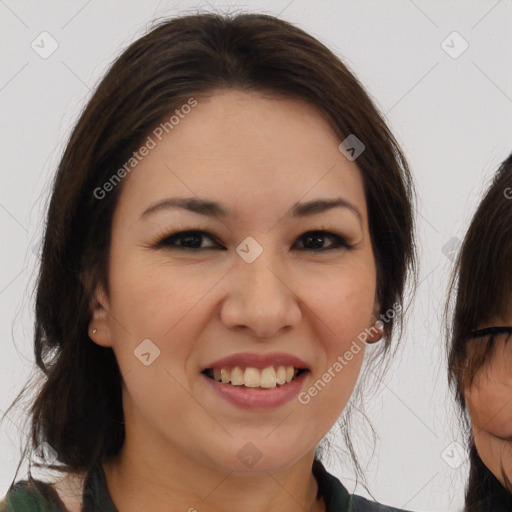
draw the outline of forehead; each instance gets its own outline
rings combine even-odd
[[[196,98],[197,104],[170,129],[158,138],[153,132],[149,134],[155,145],[126,179],[120,203],[129,203],[133,207],[173,195],[208,197],[230,205],[233,211],[240,215],[247,211],[271,209],[273,205],[292,204],[298,201],[320,197],[343,197],[358,205],[364,218],[366,206],[362,176],[357,164],[348,160],[337,148],[341,142],[321,112],[315,107],[301,100],[276,98],[238,91],[222,91],[210,96]]]

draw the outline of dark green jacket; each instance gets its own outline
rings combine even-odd
[[[37,480],[20,481],[11,486],[4,500],[0,504],[0,512],[66,512],[66,509],[53,487]],[[322,496],[326,505],[326,512],[398,512],[403,510],[384,506],[355,495],[350,495],[338,479],[326,471],[321,462],[315,460],[313,466],[313,472],[318,484],[318,496]],[[95,471],[91,472],[84,487],[82,512],[118,512],[109,495],[103,470],[100,465]]]

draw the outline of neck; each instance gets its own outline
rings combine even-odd
[[[316,512],[325,511],[323,500],[316,500],[318,485],[312,473],[314,450],[285,469],[277,471],[262,471],[238,472],[205,464],[175,449],[148,441],[140,442],[127,431],[124,446],[118,457],[104,464],[104,469],[110,496],[119,512],[138,512],[145,509],[154,512],[188,511],[193,512],[221,512],[228,508],[242,509],[246,512],[259,512],[263,510],[270,512]]]

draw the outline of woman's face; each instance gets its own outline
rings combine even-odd
[[[510,340],[506,343],[506,335],[500,335],[495,342],[495,350],[490,359],[477,373],[472,385],[466,390],[465,395],[466,402],[471,419],[476,448],[482,461],[501,483],[505,485],[502,473],[502,465],[508,478],[512,480],[512,348]],[[482,326],[482,328],[490,326],[507,326],[512,325],[512,315],[508,318],[498,318],[491,324]],[[475,339],[470,343],[478,344],[479,340]]]
[[[225,470],[262,471],[282,469],[312,452],[335,422],[350,398],[360,370],[365,348],[356,336],[375,323],[376,270],[369,232],[364,188],[360,169],[337,149],[340,142],[326,121],[313,106],[298,100],[267,99],[260,95],[230,90],[203,99],[160,140],[152,134],[156,144],[125,179],[113,220],[109,270],[109,298],[98,288],[92,325],[98,332],[90,335],[98,344],[113,347],[122,374],[127,446],[140,450],[141,457],[181,457]],[[276,359],[275,352],[299,358],[309,370],[300,379],[300,384],[274,384],[276,388],[246,389],[215,381],[201,373],[219,360],[235,354],[235,360],[226,367],[240,366],[243,377],[261,376],[245,367],[270,367],[289,366],[289,361]],[[226,215],[203,208],[197,211],[167,205],[151,209],[154,204],[173,198],[216,202]],[[282,403],[244,405],[240,400],[251,401],[250,393],[277,397]],[[341,207],[293,209],[317,200],[341,200]],[[260,365],[237,355],[244,353],[270,356]],[[170,235],[191,230],[205,233],[171,239]],[[236,391],[243,397],[230,400],[222,391]],[[272,370],[268,368],[262,380],[272,386]],[[324,235],[310,238],[304,235],[311,231],[325,231]],[[307,391],[318,381],[316,395]],[[287,385],[295,390],[288,397]]]

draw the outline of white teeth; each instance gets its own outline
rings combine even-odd
[[[281,366],[276,369],[272,366],[267,367],[261,370],[253,367],[248,367],[244,370],[238,366],[233,368],[230,372],[227,368],[213,369],[213,377],[216,381],[237,386],[245,385],[246,387],[257,388],[257,387],[269,389],[274,388],[278,385],[283,385],[292,381],[299,371],[292,366]],[[212,376],[211,370],[209,375]]]
[[[283,366],[279,366],[276,375],[276,382],[277,384],[282,385],[286,383],[286,368]]]
[[[244,384],[244,375],[241,370],[240,367],[235,367],[232,371],[230,376],[231,384],[236,385],[234,386],[239,386]]]
[[[221,371],[221,381],[224,383],[228,383],[230,382],[229,375],[228,371],[226,369],[222,368]]]
[[[265,388],[275,388],[277,383],[276,374],[274,367],[268,367],[261,371],[260,383],[260,387]]]
[[[250,367],[245,368],[244,377],[244,383],[246,387],[259,387],[260,385],[260,373],[258,369]]]

